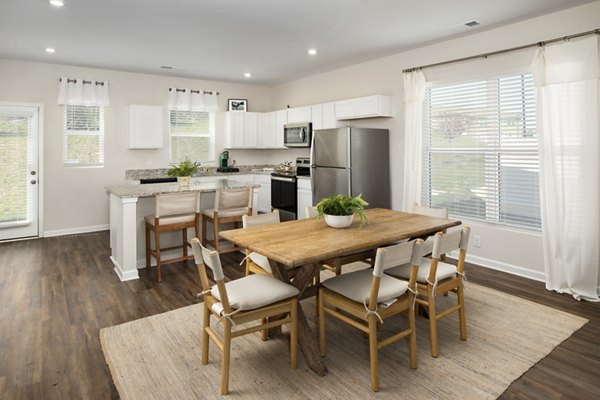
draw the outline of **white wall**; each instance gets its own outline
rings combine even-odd
[[[396,54],[391,56],[300,79],[274,87],[272,91],[272,109],[282,108],[289,104],[294,107],[374,94],[387,94],[393,96],[393,109],[395,117],[390,119],[379,118],[368,120],[353,121],[354,125],[387,128],[391,131],[390,146],[392,193],[392,204],[395,209],[401,209],[402,178],[403,174],[403,96],[402,69],[470,56],[541,41],[599,28],[600,2],[590,4],[494,29]],[[470,247],[469,252],[471,260],[490,266],[537,279],[543,279],[542,237],[536,232],[506,228],[499,228],[493,225],[466,221],[472,228],[472,235],[481,235],[481,248]],[[432,68],[425,71],[429,79],[440,80],[459,71],[472,71],[478,75],[493,72],[509,72],[523,64],[523,60],[532,60],[534,49],[516,54],[488,58],[485,62],[462,63],[449,67]]]
[[[17,102],[40,103],[44,104],[44,146],[43,150],[44,164],[44,231],[52,233],[67,232],[106,227],[108,223],[108,196],[104,191],[104,186],[123,182],[125,169],[142,168],[166,168],[169,161],[168,145],[160,150],[128,150],[128,113],[127,108],[128,104],[166,105],[167,88],[173,86],[220,91],[219,104],[221,110],[226,110],[228,98],[248,98],[250,111],[267,111],[269,107],[269,89],[265,87],[188,79],[50,64],[34,63],[0,59],[0,102]],[[105,109],[105,166],[100,168],[86,168],[64,167],[62,161],[62,110],[57,104],[58,79],[62,76],[99,80],[107,80],[110,86],[111,106]],[[224,141],[222,119],[217,119],[217,152],[222,151]]]

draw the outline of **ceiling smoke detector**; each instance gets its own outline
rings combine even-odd
[[[171,70],[175,68],[172,66],[165,65],[161,65],[160,68],[162,69],[166,69]]]
[[[474,20],[470,21],[463,24],[468,27],[473,27],[481,25],[481,23],[479,21]]]

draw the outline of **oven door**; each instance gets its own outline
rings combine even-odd
[[[296,219],[297,209],[297,186],[296,177],[271,176],[271,205],[273,209],[278,209],[280,213],[280,219],[283,221]]]
[[[311,139],[311,132],[312,130],[311,123],[300,123],[298,124],[291,124],[285,125],[284,130],[284,145],[287,147],[310,147]]]

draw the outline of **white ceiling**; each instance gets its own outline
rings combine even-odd
[[[594,1],[590,0],[238,0],[67,0],[63,8],[51,7],[46,0],[0,0],[0,57],[5,58],[86,66],[138,72],[267,85],[272,85],[321,72],[395,53],[431,42],[466,34]],[[467,29],[463,24],[472,20],[480,21],[482,26]],[[313,47],[318,49],[318,56],[308,56],[307,50]],[[56,54],[46,54],[45,47],[55,47]],[[252,72],[252,79],[243,78],[244,72]],[[174,66],[173,70],[160,69],[161,65]]]

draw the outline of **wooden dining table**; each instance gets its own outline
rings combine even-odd
[[[361,252],[373,251],[380,247],[405,239],[423,238],[454,226],[461,225],[460,221],[433,217],[379,208],[365,210],[369,222],[362,227],[357,217],[350,227],[342,229],[328,227],[324,220],[315,218],[283,222],[278,224],[264,225],[248,228],[228,230],[220,232],[221,237],[239,246],[266,256],[269,260],[273,274],[277,278],[300,289],[299,300],[316,295],[316,288],[309,285],[320,270],[319,263]],[[321,376],[327,375],[327,369],[319,353],[317,337],[311,330],[301,306],[298,310],[298,336],[300,347],[310,368]],[[288,272],[293,269],[297,269],[294,278],[290,279]]]

